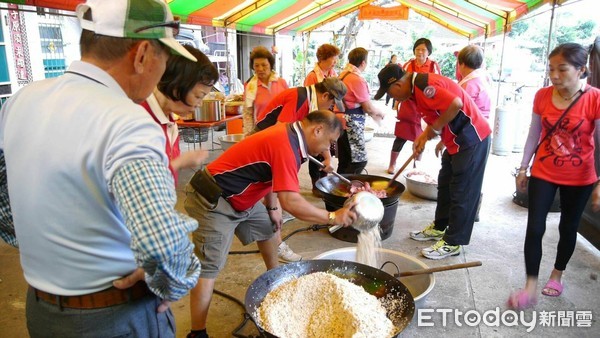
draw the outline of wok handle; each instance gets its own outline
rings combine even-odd
[[[336,176],[341,180],[347,184],[350,185],[352,185],[351,181],[337,172],[333,171],[332,174]],[[314,163],[318,165],[322,168],[326,167],[325,166],[324,164],[312,156],[310,155],[308,155],[309,160]]]
[[[330,232],[328,233],[333,233],[343,227],[342,225],[332,225],[334,226],[330,226],[328,230]]]
[[[475,261],[471,262],[456,264],[444,266],[425,269],[414,270],[401,272],[395,275],[395,277],[404,277],[431,273],[436,272],[451,270],[466,268],[479,266],[483,265],[481,261]]]

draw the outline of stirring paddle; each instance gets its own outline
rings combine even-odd
[[[399,174],[403,172],[413,159],[417,156],[416,153],[413,153],[407,160],[403,165],[396,173],[388,182],[387,187],[389,187],[392,183],[399,175]]]
[[[351,181],[337,172],[333,171],[332,174],[338,177],[340,180],[349,185],[358,188],[360,188],[364,186],[363,182],[357,180],[353,180]],[[324,164],[312,156],[308,155],[309,160],[314,163],[318,165],[322,168],[326,167],[325,166]]]

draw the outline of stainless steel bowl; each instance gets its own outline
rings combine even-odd
[[[438,190],[437,187],[437,183],[430,183],[424,182],[411,178],[410,174],[415,171],[409,171],[402,174],[406,180],[406,186],[408,191],[413,195],[422,198],[430,200],[437,200],[437,194]]]
[[[345,204],[356,202],[354,209],[357,215],[357,219],[352,225],[352,227],[359,231],[366,231],[378,225],[382,220],[384,212],[384,207],[380,199],[370,192],[362,191],[357,193],[347,200]]]
[[[223,135],[219,137],[219,139],[221,146],[222,150],[224,151],[228,149],[235,144],[242,140],[245,136],[244,134],[226,134],[228,135]]]

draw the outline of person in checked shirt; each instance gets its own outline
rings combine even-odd
[[[83,29],[80,41],[81,61],[74,61],[63,76],[33,83],[21,89],[4,104],[0,113],[0,237],[19,249],[22,268],[29,287],[26,302],[27,325],[30,337],[174,337],[174,321],[169,302],[178,300],[196,285],[201,268],[187,234],[198,227],[196,221],[175,211],[176,192],[165,151],[165,136],[160,127],[139,104],[149,96],[163,74],[170,53],[177,53],[192,60],[197,60],[172,37],[179,25],[163,0],[89,0],[77,7],[77,15]],[[28,130],[31,134],[23,138],[23,130]]]

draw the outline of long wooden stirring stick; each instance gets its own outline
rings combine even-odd
[[[396,173],[388,182],[387,187],[389,187],[392,183],[399,175],[399,174],[403,172],[410,163],[417,155],[416,153],[413,153],[407,160],[403,165]]]

